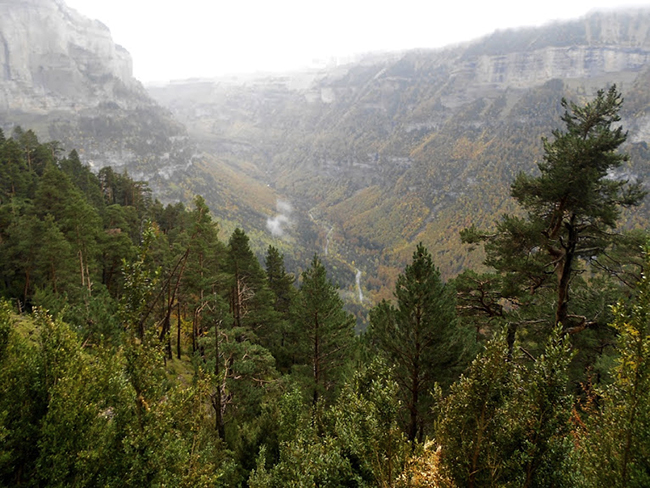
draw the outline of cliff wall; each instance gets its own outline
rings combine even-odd
[[[80,108],[96,106],[100,101],[129,99],[122,92],[132,92],[143,98],[142,86],[132,77],[132,61],[128,52],[113,42],[109,29],[100,22],[86,18],[66,6],[62,0],[0,0],[0,110],[14,110],[37,113],[47,113],[53,110],[76,110]]]

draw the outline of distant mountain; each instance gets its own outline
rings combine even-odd
[[[501,31],[468,44],[445,49],[370,56],[356,63],[323,71],[264,77],[194,80],[148,88],[153,97],[171,110],[203,148],[217,158],[260,170],[265,182],[295,206],[294,218],[303,222],[292,231],[300,241],[315,240],[321,249],[349,264],[351,278],[356,266],[364,271],[363,286],[377,297],[390,297],[386,283],[390,284],[418,241],[425,241],[447,277],[480,262],[480,256],[471,254],[459,243],[458,231],[471,224],[488,225],[502,212],[513,210],[508,188],[517,171],[533,171],[541,155],[541,138],[560,126],[561,97],[579,101],[593,96],[596,90],[616,82],[626,98],[623,123],[630,132],[628,148],[633,162],[618,176],[632,178],[648,176],[650,156],[646,144],[650,134],[650,9],[595,13],[582,19],[535,28]],[[627,218],[646,227],[648,214],[645,208]]]

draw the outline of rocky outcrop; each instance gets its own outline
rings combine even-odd
[[[495,33],[472,44],[463,54],[457,72],[469,75],[475,84],[515,88],[528,88],[542,84],[551,79],[588,79],[614,73],[637,72],[644,68],[650,60],[650,10],[629,10],[620,12],[596,13],[576,21],[549,25],[544,28],[513,30]]]
[[[517,52],[500,56],[481,56],[471,67],[477,84],[519,88],[525,88],[541,84],[551,79],[567,78],[571,79],[596,77],[608,73],[618,73],[626,71],[640,71],[650,60],[650,51],[640,49],[586,46],[561,48],[549,48],[532,52]],[[468,69],[465,65],[462,69]]]
[[[95,106],[102,101],[131,98],[122,96],[120,91],[135,93],[142,99],[142,86],[132,77],[132,61],[128,52],[113,42],[109,29],[99,21],[87,19],[65,5],[62,0],[1,0],[0,5],[0,110],[9,111],[16,110],[37,113],[46,113],[56,110],[74,111],[82,108]]]

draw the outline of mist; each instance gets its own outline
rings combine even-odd
[[[290,217],[294,209],[289,201],[278,200],[276,205],[277,213],[275,217],[267,219],[266,226],[273,236],[278,237],[282,237],[288,229],[292,225],[292,221]]]

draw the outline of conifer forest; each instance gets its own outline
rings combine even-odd
[[[373,305],[363,331],[346,307],[332,273],[318,254],[301,264],[300,272],[286,268],[283,253],[271,244],[261,257],[241,227],[225,235],[200,194],[190,203],[161,204],[146,183],[106,166],[93,173],[75,150],[65,155],[56,141],[43,142],[28,128],[0,134],[0,486],[24,487],[481,487],[650,487],[650,244],[646,228],[619,225],[646,197],[643,183],[616,176],[629,159],[621,147],[628,137],[618,115],[624,98],[614,85],[581,104],[563,100],[560,127],[540,140],[543,155],[534,172],[518,173],[510,184],[515,211],[501,215],[487,228],[469,224],[460,234],[467,251],[482,256],[482,263],[445,281],[430,251],[421,243],[395,281],[392,298]]]

